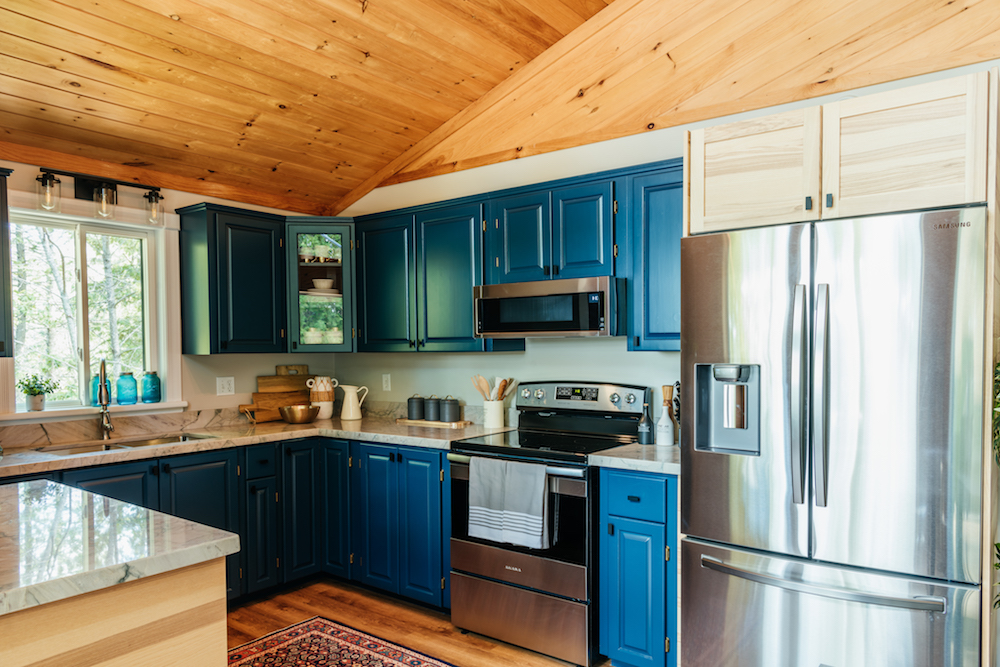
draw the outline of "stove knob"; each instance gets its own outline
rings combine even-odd
[[[636,399],[635,395],[631,393],[628,393],[626,397],[626,403],[630,405],[634,403]]]
[[[532,393],[530,389],[526,388],[522,388],[521,394],[524,399],[528,399],[530,398]]]
[[[544,398],[545,393],[543,389],[537,389],[534,393],[535,398],[540,400]]]
[[[611,403],[617,405],[620,401],[620,397],[618,393],[613,393],[610,397],[610,399]]]

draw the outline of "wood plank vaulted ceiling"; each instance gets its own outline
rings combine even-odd
[[[0,14],[0,158],[180,190],[310,214],[335,215],[377,187],[988,60],[1000,58],[1000,0],[478,0],[2,0]]]

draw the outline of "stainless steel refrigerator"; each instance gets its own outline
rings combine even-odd
[[[987,229],[985,207],[970,207],[751,229],[682,239],[682,384],[685,388],[681,434],[681,656],[684,667],[758,667],[967,666],[979,664],[981,585],[981,483],[985,386],[991,374],[983,359]]]

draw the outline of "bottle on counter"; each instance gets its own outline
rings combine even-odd
[[[642,415],[638,424],[638,444],[654,444],[654,437],[652,425],[652,421],[649,416],[649,404],[644,402]]]
[[[662,385],[663,397],[663,407],[656,425],[656,443],[665,446],[672,446],[675,442],[675,432],[673,416],[673,386]]]
[[[155,371],[147,371],[142,380],[142,392],[141,399],[143,403],[154,403],[161,401],[161,385],[159,377]]]
[[[131,372],[123,372],[116,382],[116,397],[118,405],[131,405],[137,403],[137,382]]]

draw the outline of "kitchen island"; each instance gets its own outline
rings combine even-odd
[[[240,549],[237,535],[53,482],[40,480],[0,486],[0,638],[0,663],[6,667],[55,664],[225,665],[226,658],[226,597],[225,556]]]

